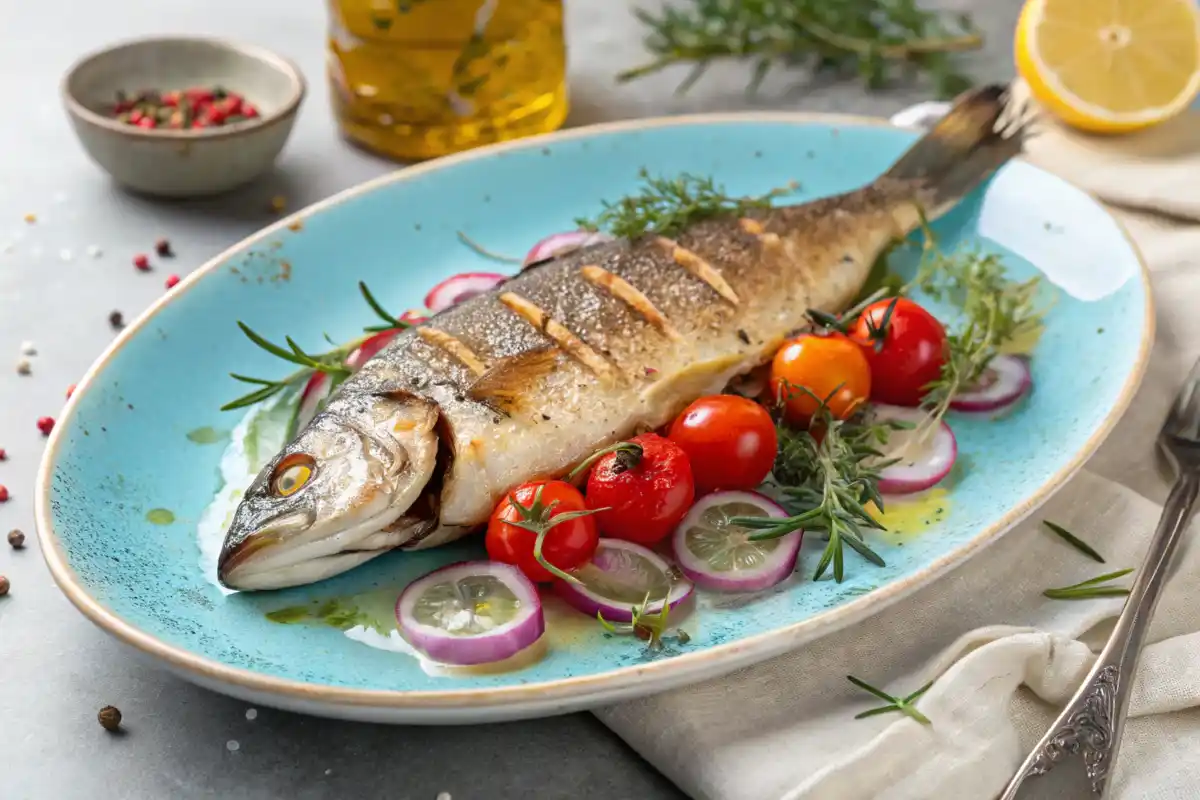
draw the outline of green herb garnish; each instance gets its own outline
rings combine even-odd
[[[344,631],[357,626],[361,626],[371,628],[381,633],[386,633],[371,616],[356,606],[334,599],[317,606],[294,606],[282,608],[266,613],[266,619],[281,624],[321,623]]]
[[[1099,563],[1106,563],[1104,559],[1096,550],[1067,530],[1061,526],[1048,520],[1043,520],[1043,525],[1078,550]]]
[[[887,705],[870,709],[855,715],[854,719],[860,719],[894,711],[898,711],[922,724],[931,725],[931,721],[911,704],[921,696],[931,687],[933,682],[928,683],[916,691],[904,697],[895,697],[853,676],[847,675],[847,680],[857,687],[885,701]]]
[[[238,320],[238,326],[251,341],[262,349],[283,360],[301,367],[280,380],[270,380],[230,373],[235,380],[260,387],[222,406],[223,412],[253,405],[273,397],[286,389],[302,387],[317,371],[330,375],[334,389],[352,373],[345,365],[345,358],[371,336],[363,336],[318,354],[311,354],[305,351],[290,337],[285,337],[286,348],[271,342]],[[409,324],[389,314],[378,302],[364,283],[359,282],[360,291],[370,308],[388,324],[364,327],[364,331],[370,335],[384,330],[409,328]],[[289,428],[294,424],[300,406],[297,397],[297,407]]]
[[[783,496],[784,505],[793,516],[778,518],[745,516],[732,518],[729,523],[757,531],[749,537],[754,541],[776,538],[800,529],[826,534],[827,544],[814,572],[813,580],[819,580],[832,564],[834,580],[840,583],[844,578],[844,545],[849,547],[876,566],[885,566],[884,560],[865,543],[864,530],[884,530],[883,526],[865,509],[871,502],[882,512],[885,503],[878,490],[879,471],[894,461],[885,461],[879,447],[887,442],[890,432],[912,426],[898,421],[874,422],[859,414],[847,421],[834,418],[824,401],[818,398],[820,405],[813,417],[810,430],[798,431],[781,422],[777,424],[778,452],[772,475]],[[813,397],[806,389],[783,384],[781,392],[803,392]]]
[[[668,623],[669,605],[667,597],[662,598],[662,605],[658,614],[646,614],[645,610],[650,602],[650,596],[648,592],[642,603],[631,607],[632,619],[631,623],[615,624],[604,619],[601,611],[597,611],[597,620],[605,630],[614,635],[632,635],[645,641],[648,649],[657,650],[662,648],[664,636],[670,636]],[[672,635],[680,645],[687,644],[691,638],[682,630],[678,630]]]
[[[603,201],[603,210],[595,219],[579,218],[575,221],[580,228],[590,231],[604,230],[618,237],[633,239],[648,233],[668,236],[696,222],[725,214],[744,214],[752,210],[770,208],[773,200],[792,193],[799,187],[795,184],[755,197],[731,197],[710,177],[702,178],[686,173],[673,178],[652,177],[644,167],[638,173],[645,185],[640,193],[626,196],[615,202]]]
[[[676,91],[684,94],[715,60],[730,58],[754,61],[754,69],[746,93],[753,94],[773,67],[809,67],[814,73],[838,75],[857,74],[869,90],[886,86],[896,73],[928,72],[939,96],[949,99],[969,87],[972,81],[956,69],[950,54],[981,48],[983,40],[965,13],[950,19],[941,14],[920,9],[913,0],[690,0],[665,8],[659,16],[638,9],[633,13],[650,29],[644,44],[654,57],[650,63],[618,73],[618,82],[630,81],[681,62],[694,65]]]
[[[465,232],[459,231],[456,234],[459,240],[469,248],[485,258],[502,263],[511,264],[522,264],[522,259],[504,255],[488,250],[468,236]]]
[[[1114,596],[1125,596],[1131,592],[1128,588],[1103,585],[1109,582],[1134,572],[1131,568],[1109,573],[1070,586],[1053,589],[1048,589],[1043,592],[1044,596],[1054,599],[1072,600],[1077,599],[1089,599]]]

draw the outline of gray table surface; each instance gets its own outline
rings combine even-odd
[[[152,4],[131,0],[92,0],[86,3],[5,2],[0,71],[7,111],[0,127],[0,354],[15,366],[21,342],[32,341],[39,351],[30,377],[0,368],[0,445],[8,452],[0,476],[13,498],[0,507],[0,531],[24,528],[32,541],[22,553],[0,544],[0,573],[11,578],[12,594],[0,601],[0,798],[374,798],[433,800],[443,790],[456,798],[675,798],[683,795],[588,714],[471,728],[401,728],[330,721],[263,709],[250,721],[245,704],[189,685],[140,660],[90,625],[55,588],[33,540],[31,494],[43,443],[34,420],[58,413],[66,389],[111,339],[107,316],[115,308],[132,318],[160,294],[165,270],[146,277],[130,268],[130,256],[168,235],[178,252],[177,271],[184,273],[270,221],[268,198],[283,193],[294,209],[397,167],[348,147],[334,131],[323,75],[324,4],[314,0],[177,0]],[[296,60],[309,78],[311,93],[276,173],[235,196],[202,202],[158,203],[124,194],[79,149],[57,100],[58,80],[73,58],[116,39],[171,31],[225,35],[266,45]],[[625,4],[599,0],[568,0],[568,37],[571,54],[572,126],[625,117],[758,107],[888,114],[925,96],[919,85],[868,95],[855,83],[809,85],[775,75],[754,101],[742,96],[748,68],[737,64],[715,69],[682,100],[671,95],[683,69],[617,88],[611,74],[642,59],[638,29]],[[973,8],[989,44],[970,61],[973,73],[983,80],[1010,76],[1010,44],[1018,0],[957,0],[956,7]],[[128,735],[109,737],[96,723],[96,711],[110,702],[124,710]],[[93,245],[104,251],[98,259],[86,254]]]

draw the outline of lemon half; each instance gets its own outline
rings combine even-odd
[[[1195,0],[1027,0],[1017,25],[1015,48],[1016,69],[1041,105],[1071,126],[1097,132],[1124,132],[1152,126],[1182,112],[1200,91],[1200,11]]]

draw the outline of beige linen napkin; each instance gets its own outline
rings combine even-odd
[[[1119,598],[1074,602],[1048,600],[1041,590],[1093,577],[1097,566],[1037,525],[1043,517],[1059,521],[1101,549],[1112,569],[1139,566],[1168,487],[1153,458],[1153,440],[1170,400],[1200,348],[1200,206],[1200,114],[1193,114],[1158,130],[1117,139],[1084,138],[1051,124],[1031,143],[1028,158],[1127,210],[1118,213],[1150,264],[1159,317],[1156,343],[1142,389],[1123,421],[1083,472],[1028,520],[965,565],[874,617],[772,661],[699,686],[596,711],[600,718],[691,796],[708,800],[974,800],[993,799],[1084,676],[1122,603]],[[1131,714],[1110,796],[1121,800],[1200,797],[1200,546],[1188,539],[1155,617],[1133,690]],[[847,672],[900,694],[937,679],[917,706],[934,722],[928,728],[898,714],[853,720],[874,701],[845,682]],[[1062,789],[1075,764],[1026,783],[1027,797],[1070,798]]]

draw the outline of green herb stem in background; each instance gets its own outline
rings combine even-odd
[[[1074,600],[1129,595],[1129,588],[1104,585],[1110,582],[1133,572],[1131,568],[1108,573],[1067,587],[1046,590],[1042,593],[1047,597],[1054,599]]]
[[[914,692],[904,697],[895,697],[853,676],[847,675],[847,680],[857,687],[885,701],[888,705],[873,708],[855,715],[854,719],[860,719],[885,713],[896,711],[900,712],[922,724],[931,725],[931,721],[911,704],[923,695],[932,685],[932,681]]]
[[[734,58],[755,63],[746,93],[753,94],[775,66],[808,68],[814,74],[857,75],[869,89],[883,88],[899,74],[928,73],[938,95],[948,99],[970,87],[971,81],[955,67],[952,54],[981,48],[983,41],[968,15],[949,16],[919,8],[914,0],[677,0],[657,16],[641,10],[633,12],[648,29],[645,45],[654,58],[646,64],[618,73],[618,82],[630,81],[675,64],[692,64],[692,69],[676,91],[685,93],[715,60]]]
[[[1061,526],[1048,520],[1043,520],[1042,523],[1048,529],[1081,552],[1099,563],[1106,563],[1104,559],[1096,550],[1067,530]]]
[[[744,214],[751,210],[769,208],[775,198],[789,195],[799,187],[794,183],[785,188],[777,189],[757,197],[731,197],[710,177],[702,178],[685,173],[671,179],[652,177],[644,167],[638,173],[645,186],[640,193],[628,195],[615,202],[603,201],[603,210],[595,219],[581,218],[575,221],[582,229],[591,231],[604,230],[615,236],[630,239],[649,233],[668,236],[696,222],[728,213]]]

